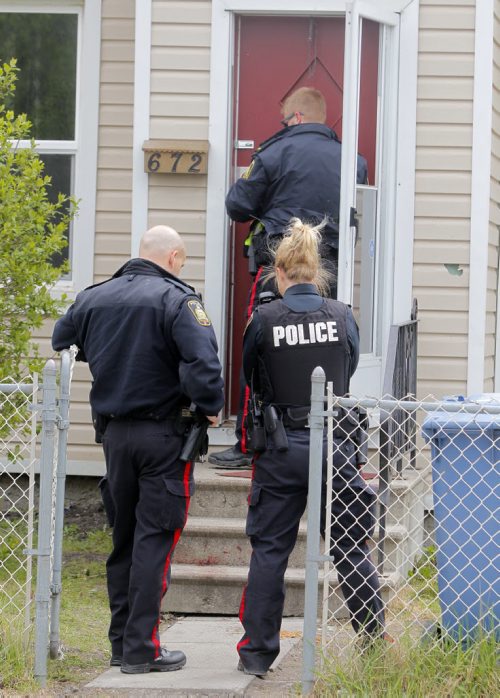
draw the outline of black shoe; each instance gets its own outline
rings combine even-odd
[[[223,469],[246,468],[250,468],[252,461],[252,455],[247,453],[242,453],[242,452],[237,444],[230,448],[220,452],[213,453],[208,456],[208,461],[217,467]]]
[[[162,647],[160,657],[147,663],[139,664],[130,664],[123,662],[121,666],[121,672],[128,674],[139,674],[148,673],[152,671],[158,671],[162,672],[173,671],[180,669],[186,664],[186,655],[181,651],[169,651]]]
[[[240,671],[248,675],[251,675],[260,677],[264,677],[267,673],[267,668],[266,670],[262,669],[260,670],[254,669],[256,670],[246,668],[240,659],[237,666],[238,671]]]
[[[122,664],[122,656],[120,655],[112,655],[110,661],[110,666],[112,667],[121,666]]]

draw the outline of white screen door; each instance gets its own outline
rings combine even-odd
[[[358,0],[347,7],[344,74],[343,135],[340,222],[338,298],[351,305],[360,329],[360,364],[350,385],[353,394],[380,395],[382,386],[383,356],[385,342],[392,319],[393,281],[394,277],[393,252],[396,188],[396,160],[398,93],[399,29],[400,14],[380,7],[379,0]],[[363,72],[368,68],[362,62],[363,35],[378,29],[379,41],[376,114],[363,114],[360,91],[364,89]],[[363,185],[357,184],[358,134],[363,119],[374,119],[376,123],[376,160],[371,181]]]

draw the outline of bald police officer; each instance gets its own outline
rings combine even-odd
[[[181,651],[170,651],[160,646],[159,629],[161,601],[168,588],[173,553],[186,522],[193,485],[193,463],[180,461],[185,426],[180,419],[182,408],[194,404],[197,411],[214,423],[223,403],[223,386],[215,336],[211,323],[195,290],[177,277],[186,259],[184,243],[176,231],[168,226],[156,226],[147,231],[141,239],[139,257],[129,261],[106,282],[92,286],[79,293],[74,303],[56,325],[51,339],[54,350],[61,350],[75,344],[80,348],[76,359],[88,362],[93,379],[90,402],[101,430],[109,487],[109,498],[114,519],[112,552],[107,562],[107,578],[111,617],[109,632],[113,666],[120,666],[123,673],[179,670],[187,660]]]

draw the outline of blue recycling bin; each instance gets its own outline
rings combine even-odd
[[[439,598],[442,616],[442,631],[457,641],[466,642],[475,639],[479,634],[495,632],[496,640],[500,640],[500,596],[499,509],[500,414],[455,412],[431,412],[422,425],[423,436],[431,445],[433,491]],[[500,394],[496,405],[500,407]]]

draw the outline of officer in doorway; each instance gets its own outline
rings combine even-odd
[[[56,351],[76,344],[79,349],[77,359],[88,362],[93,379],[90,397],[97,432],[103,443],[109,487],[108,512],[113,518],[113,550],[107,562],[107,578],[111,617],[109,632],[112,666],[121,666],[121,672],[132,674],[180,669],[187,662],[184,652],[161,648],[159,630],[161,601],[169,585],[172,556],[187,519],[190,497],[193,491],[193,461],[180,459],[190,420],[188,406],[198,416],[214,423],[223,403],[223,385],[215,335],[210,321],[195,290],[177,277],[186,259],[185,245],[175,229],[157,225],[146,232],[140,242],[139,258],[131,259],[107,281],[85,289],[55,326],[51,343]]]
[[[341,302],[322,297],[326,284],[320,261],[320,232],[294,218],[289,229],[276,251],[274,263],[278,288],[282,298],[257,307],[250,319],[244,335],[243,362],[245,377],[252,390],[250,409],[252,446],[256,452],[246,528],[252,547],[248,581],[241,600],[240,613],[244,634],[237,646],[240,659],[238,669],[262,677],[280,652],[279,636],[285,597],[284,577],[290,555],[296,542],[300,519],[306,507],[308,488],[309,434],[307,419],[310,402],[310,376],[316,366],[322,366],[337,396],[349,392],[349,381],[357,366],[359,349],[358,330],[350,308]],[[367,541],[373,527],[374,494],[361,477],[357,461],[357,429],[353,429],[351,438],[334,436],[333,488],[331,550],[354,629],[368,642],[383,635],[384,615],[377,573],[370,559]],[[326,497],[326,454],[323,465],[322,527],[324,532]]]
[[[326,124],[326,103],[322,93],[313,87],[301,87],[288,96],[283,103],[282,111],[284,128],[262,143],[254,154],[250,166],[243,175],[230,189],[226,198],[227,211],[232,220],[240,222],[252,221],[248,242],[249,269],[253,277],[245,319],[250,317],[261,292],[265,290],[276,291],[275,286],[265,279],[264,268],[272,262],[271,250],[277,246],[292,217],[297,217],[314,225],[324,222],[320,251],[324,267],[330,272],[327,293],[332,299],[337,296],[338,233],[342,147],[337,135]],[[229,449],[211,454],[209,461],[220,468],[247,467],[251,462],[243,416],[247,412],[248,394],[242,378],[236,431],[237,443]],[[367,162],[362,156],[358,156],[357,171],[357,183],[367,183]]]

